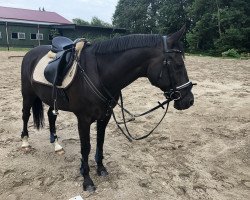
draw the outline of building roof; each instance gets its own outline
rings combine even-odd
[[[43,11],[35,10],[24,9],[16,8],[4,7],[0,6],[0,20],[3,21],[17,22],[30,23],[50,24],[72,24],[72,22],[71,22],[60,15],[54,12]]]

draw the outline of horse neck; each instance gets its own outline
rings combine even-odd
[[[99,72],[100,79],[110,92],[115,93],[119,91],[127,86],[140,77],[145,77],[147,74],[147,67],[149,63],[153,56],[152,49],[146,48],[139,49],[134,49],[130,50],[114,55],[103,55],[97,56]]]

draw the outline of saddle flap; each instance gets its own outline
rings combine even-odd
[[[55,58],[51,61],[49,62],[44,71],[44,75],[47,81],[48,81],[54,85],[61,85],[62,80],[64,75],[66,74],[65,71],[67,72],[69,68],[72,64],[71,60],[73,61],[72,57],[74,53],[75,52],[67,51],[62,51],[57,53]]]

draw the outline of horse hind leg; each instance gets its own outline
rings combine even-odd
[[[24,151],[29,151],[31,146],[30,145],[28,141],[29,136],[28,132],[28,128],[27,128],[30,115],[30,111],[31,105],[28,109],[28,107],[22,109],[23,115],[22,114],[23,124],[23,129],[21,135],[22,144],[21,147]]]
[[[22,90],[23,100],[23,107],[22,111],[23,113],[22,117],[23,121],[23,128],[21,136],[22,142],[22,146],[21,146],[23,150],[28,151],[32,148],[31,147],[28,141],[29,136],[28,131],[28,123],[30,115],[30,109],[32,108],[34,124],[34,127],[38,129],[38,130],[43,127],[44,121],[43,110],[43,106],[42,102],[34,93],[30,92],[24,92],[23,88]]]
[[[22,111],[23,129],[21,135],[22,144],[21,147],[24,151],[29,151],[31,147],[28,141],[29,136],[28,131],[28,123],[30,116],[30,110],[33,104],[35,97],[33,96],[23,96],[23,106]]]
[[[56,133],[56,128],[55,124],[57,117],[57,115],[54,115],[53,112],[53,108],[51,107],[49,107],[48,114],[47,112],[49,122],[50,136],[50,144],[51,142],[54,146],[55,152],[60,155],[64,154],[65,152],[63,148],[58,142],[58,137]]]

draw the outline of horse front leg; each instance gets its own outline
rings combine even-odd
[[[58,137],[56,133],[56,128],[55,124],[57,117],[57,115],[54,115],[52,111],[53,111],[53,108],[51,107],[49,107],[48,114],[47,112],[49,122],[50,136],[50,144],[51,142],[54,146],[55,153],[58,153],[56,154],[61,155],[65,153],[64,149],[63,148],[58,142]]]
[[[105,118],[101,120],[97,120],[97,144],[96,149],[95,160],[97,164],[97,174],[100,176],[106,176],[109,174],[104,166],[102,161],[104,157],[103,156],[103,147],[105,136],[105,131],[108,123],[110,119],[111,115],[110,115]]]
[[[83,187],[84,191],[87,191],[92,192],[96,189],[92,180],[90,177],[89,172],[90,170],[88,162],[88,159],[91,147],[90,140],[90,128],[91,122],[85,117],[81,115],[76,117],[78,118],[78,128],[81,146],[81,151],[82,157],[81,161],[80,172],[84,178]]]

